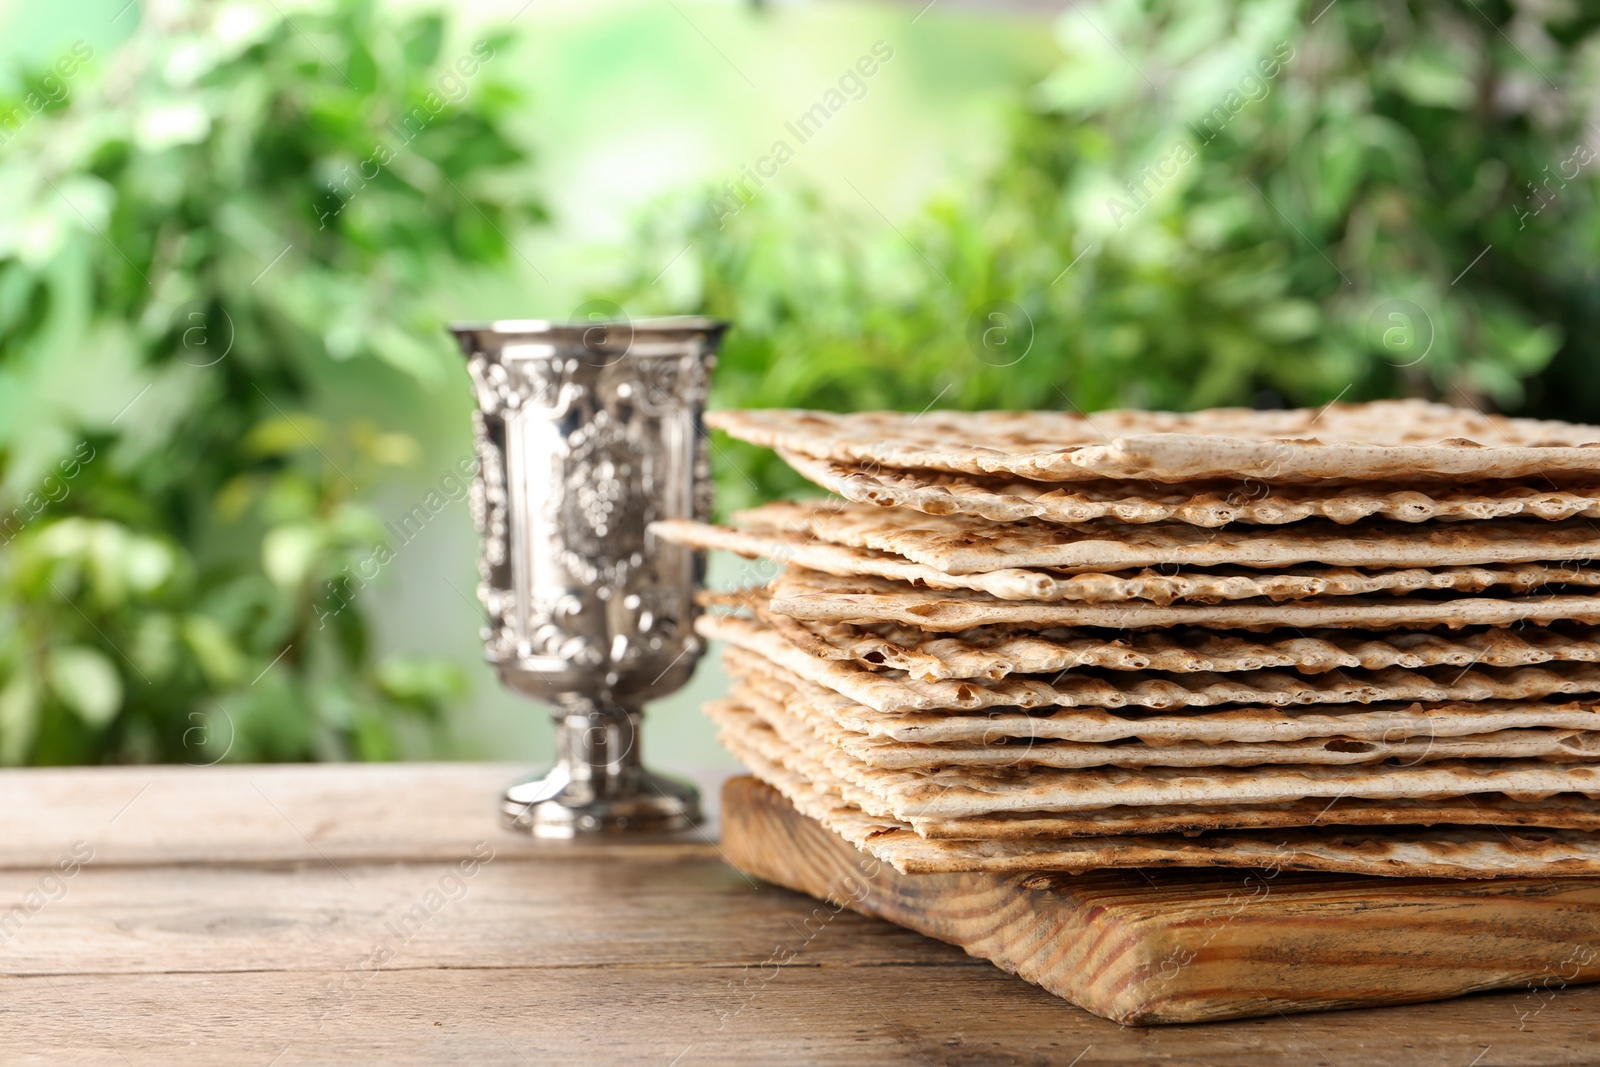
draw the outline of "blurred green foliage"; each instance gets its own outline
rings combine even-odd
[[[342,0],[309,11],[249,3],[162,5],[115,56],[93,57],[66,78],[57,66],[23,78],[24,95],[0,106],[0,542],[0,762],[288,760],[392,757],[398,722],[435,715],[465,684],[457,667],[420,658],[373,662],[364,607],[328,584],[389,537],[367,502],[387,476],[419,459],[416,440],[385,427],[386,397],[460,386],[432,290],[441,272],[506,262],[507,231],[543,217],[524,179],[507,180],[526,155],[503,131],[514,96],[494,61],[504,37],[454,45],[439,13],[389,14],[362,1]]]
[[[1257,401],[1301,404],[1402,394],[1592,418],[1600,402],[1595,339],[1597,211],[1589,104],[1600,90],[1600,16],[1586,6],[1495,1],[1237,0],[1200,5],[1167,0],[1108,0],[1061,15],[1056,28],[1066,59],[1016,110],[1005,155],[976,186],[938,198],[910,220],[893,224],[870,203],[833,209],[788,178],[712,190],[684,210],[662,209],[646,230],[639,277],[615,295],[630,309],[714,314],[732,320],[713,399],[722,406],[812,406],[832,409],[1194,407]],[[772,454],[721,439],[721,499],[728,508],[802,487]],[[667,301],[652,283],[657,266],[687,244],[701,281],[689,300]]]
[[[439,391],[464,388],[436,306],[444,291],[508,264],[508,234],[544,218],[518,137],[504,38],[456,42],[439,14],[340,0],[312,8],[204,1],[157,8],[114,55],[76,46],[24,78],[0,107],[0,763],[385,757],[461,692],[460,670],[438,660],[374,656],[368,602],[345,581],[392,546],[371,501],[421,457],[405,428]],[[632,313],[701,312],[733,320],[713,396],[719,406],[1095,408],[1321,401],[1407,394],[1591,420],[1600,409],[1595,132],[1588,109],[1600,89],[1600,17],[1585,6],[1515,0],[1100,1],[1059,17],[1060,68],[1014,103],[1001,156],[908,217],[859,195],[835,204],[803,186],[804,162],[658,206],[642,229],[631,280],[609,294]],[[718,438],[720,499],[727,509],[803,488],[772,454]],[[685,292],[656,283],[671,264],[699,280]],[[865,122],[875,94],[835,121]],[[797,161],[826,150],[791,142]]]

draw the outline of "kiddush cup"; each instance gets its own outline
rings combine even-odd
[[[547,838],[623,830],[666,831],[684,828],[700,820],[698,794],[690,784],[644,770],[638,741],[642,705],[685,685],[703,649],[693,627],[704,554],[656,540],[647,527],[658,519],[709,517],[711,487],[701,414],[724,323],[694,317],[566,324],[523,320],[452,326],[466,356],[479,407],[474,419],[479,468],[471,506],[481,537],[478,594],[489,616],[484,635],[486,656],[509,688],[555,705],[557,764],[546,774],[513,784],[502,799],[506,824]]]

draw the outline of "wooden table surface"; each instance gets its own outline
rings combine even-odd
[[[750,881],[723,863],[713,838],[631,845],[538,843],[500,830],[492,801],[517,768],[482,764],[401,765],[33,770],[0,773],[0,1063],[302,1064],[343,1062],[656,1065],[841,1063],[938,1065],[1147,1063],[1416,1065],[1600,1064],[1600,987],[1484,994],[1436,1004],[1152,1029],[1118,1028],[948,946],[846,911],[833,916],[806,897]]]

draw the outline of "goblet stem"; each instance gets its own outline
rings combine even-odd
[[[569,838],[581,833],[616,831],[644,831],[667,832],[685,829],[701,820],[698,793],[693,785],[644,770],[637,741],[641,713],[637,708],[604,707],[584,699],[568,703],[556,718],[557,763],[548,773],[516,783],[507,790],[501,808],[505,825],[540,837]]]

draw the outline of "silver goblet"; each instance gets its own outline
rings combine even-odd
[[[450,327],[467,358],[479,408],[474,417],[479,467],[471,507],[481,536],[478,595],[487,611],[486,655],[507,687],[555,705],[557,764],[546,774],[511,785],[500,809],[506,825],[548,838],[618,830],[667,831],[685,828],[701,819],[695,787],[643,769],[638,736],[642,704],[685,685],[703,649],[692,627],[704,554],[658,541],[647,529],[657,519],[709,516],[710,484],[701,413],[724,324],[703,318],[672,318],[643,321],[563,324],[540,321],[503,321]]]

